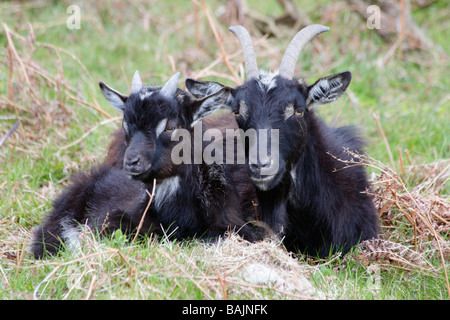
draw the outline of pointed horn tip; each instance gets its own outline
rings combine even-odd
[[[304,46],[316,36],[331,29],[329,27],[318,24],[313,24],[305,27],[298,32],[291,41],[282,59],[279,70],[279,75],[289,79],[293,78],[293,73],[295,68],[295,64]]]
[[[133,76],[133,81],[135,79],[140,80],[140,75],[138,70],[136,70]]]
[[[173,81],[177,83],[178,84],[180,78],[181,72],[176,72],[169,80],[169,81]]]
[[[314,25],[310,25],[304,28],[315,28],[319,29],[320,33],[330,31],[330,28],[329,27],[318,24],[312,24]]]
[[[180,76],[181,72],[178,72],[171,76],[171,77],[162,87],[160,91],[160,94],[169,98],[170,98],[174,95],[175,95],[177,89]]]

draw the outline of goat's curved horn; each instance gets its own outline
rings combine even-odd
[[[259,78],[259,73],[254,49],[251,38],[247,30],[243,26],[237,25],[239,26],[234,26],[228,28],[238,39],[242,48],[244,57],[246,72],[247,80],[254,78]]]
[[[167,98],[173,98],[175,95],[178,85],[180,74],[180,72],[178,72],[172,76],[161,89],[160,92],[160,94]]]
[[[320,25],[314,24],[306,27],[299,31],[294,37],[291,41],[284,54],[280,66],[279,71],[279,75],[289,79],[293,78],[295,66],[299,56],[306,44],[319,34],[330,30],[328,27]]]
[[[131,88],[131,93],[139,93],[142,88],[143,87],[141,79],[138,71],[136,71],[133,77]]]

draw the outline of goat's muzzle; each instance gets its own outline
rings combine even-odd
[[[123,167],[126,174],[133,176],[137,176],[149,171],[151,168],[151,164],[144,160],[142,156],[134,154],[135,155],[126,155],[124,159],[124,162]]]

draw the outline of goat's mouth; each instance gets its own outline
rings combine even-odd
[[[126,174],[131,178],[138,180],[145,181],[143,180],[148,180],[151,174],[152,168],[152,167],[150,164],[147,168],[139,170],[124,170],[125,174]]]
[[[276,167],[272,162],[272,165],[263,167],[251,165],[250,163],[247,163],[247,172],[251,180],[256,187],[262,191],[266,191],[271,189],[277,186],[280,182],[285,172],[285,168],[284,161],[280,160],[280,161],[276,163]]]
[[[257,176],[251,175],[250,178],[254,185],[259,189],[263,191],[266,191],[271,189],[275,187],[279,182],[282,176],[282,175],[278,174],[268,175],[261,175]]]

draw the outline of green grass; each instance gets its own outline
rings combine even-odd
[[[104,81],[120,91],[127,93],[133,72],[138,69],[145,83],[158,84],[168,79],[172,72],[168,56],[172,57],[178,70],[186,77],[204,68],[217,58],[220,52],[203,11],[191,2],[156,2],[151,5],[119,5],[117,1],[83,1],[81,7],[81,30],[69,30],[65,24],[67,4],[59,1],[49,1],[47,6],[34,8],[24,4],[17,12],[13,7],[19,3],[3,2],[0,6],[0,20],[22,37],[29,37],[28,21],[34,27],[35,43],[30,43],[12,35],[16,50],[23,60],[31,59],[52,76],[63,76],[65,84],[72,89],[56,87],[39,75],[31,79],[36,100],[30,96],[20,65],[15,60],[12,83],[14,102],[22,107],[18,110],[25,136],[19,128],[0,149],[0,299],[31,299],[38,285],[37,296],[43,299],[187,299],[224,298],[219,281],[207,282],[204,277],[217,277],[216,270],[202,260],[200,245],[195,242],[159,243],[149,238],[132,245],[123,235],[115,234],[103,241],[89,236],[83,251],[85,259],[80,259],[66,251],[56,258],[36,263],[22,251],[29,242],[31,228],[39,224],[72,175],[102,161],[112,132],[120,125],[119,121],[101,125],[78,143],[80,136],[107,118],[92,108],[72,100],[70,96],[95,104],[94,98],[103,110],[113,117],[120,115],[105,102],[98,88],[98,81]],[[450,44],[443,30],[449,29],[449,6],[443,1],[413,12],[416,22],[447,57],[441,56],[436,49],[426,52],[403,52],[399,49],[382,68],[378,64],[390,48],[374,32],[363,28],[365,22],[347,9],[339,11],[334,20],[323,22],[331,27],[331,31],[314,40],[322,46],[306,46],[298,65],[296,73],[310,83],[321,77],[345,70],[352,70],[353,78],[350,88],[357,100],[351,100],[347,95],[334,104],[320,107],[317,111],[328,123],[359,124],[368,141],[367,154],[387,164],[391,163],[372,114],[378,113],[398,170],[400,150],[406,164],[406,148],[414,164],[422,164],[450,158],[450,131],[449,64]],[[379,282],[371,267],[353,261],[331,258],[324,262],[308,262],[310,279],[325,298],[365,299],[448,299],[441,261],[433,255],[429,261],[438,270],[436,274],[392,266],[379,267]],[[0,136],[4,135],[17,121],[16,110],[7,103],[10,61],[4,29],[0,27]],[[263,46],[257,47],[259,67],[276,66],[290,39],[268,38],[269,47],[280,48],[267,55]],[[229,298],[292,298],[263,287],[254,288],[235,286],[227,291]],[[318,4],[310,0],[303,8],[314,23],[320,23],[324,13],[332,4]],[[274,2],[248,1],[250,7],[267,16],[282,13]],[[237,41],[227,31],[227,25],[217,22],[227,53],[231,54],[238,49]],[[411,239],[411,226],[406,223],[395,231],[402,234],[396,238]],[[224,63],[219,63],[213,70],[223,74],[230,74]],[[213,14],[220,6],[218,1],[207,3]],[[208,78],[230,84],[230,80],[212,75]],[[236,71],[242,57],[230,61]],[[58,52],[38,44],[47,44],[59,47]],[[196,24],[200,32],[200,39],[196,43]],[[325,48],[327,52],[317,52],[317,48]],[[448,195],[448,185],[441,193]],[[61,149],[75,142],[71,148]]]
[[[348,299],[405,300],[430,299],[437,300],[448,299],[444,281],[445,277],[442,271],[436,274],[426,272],[405,270],[401,267],[388,265],[383,266],[373,265],[365,267],[355,262],[351,262],[342,267],[342,261],[318,268],[312,273],[312,280],[315,285],[326,292],[329,298]],[[437,260],[431,262],[437,266],[441,263]]]

